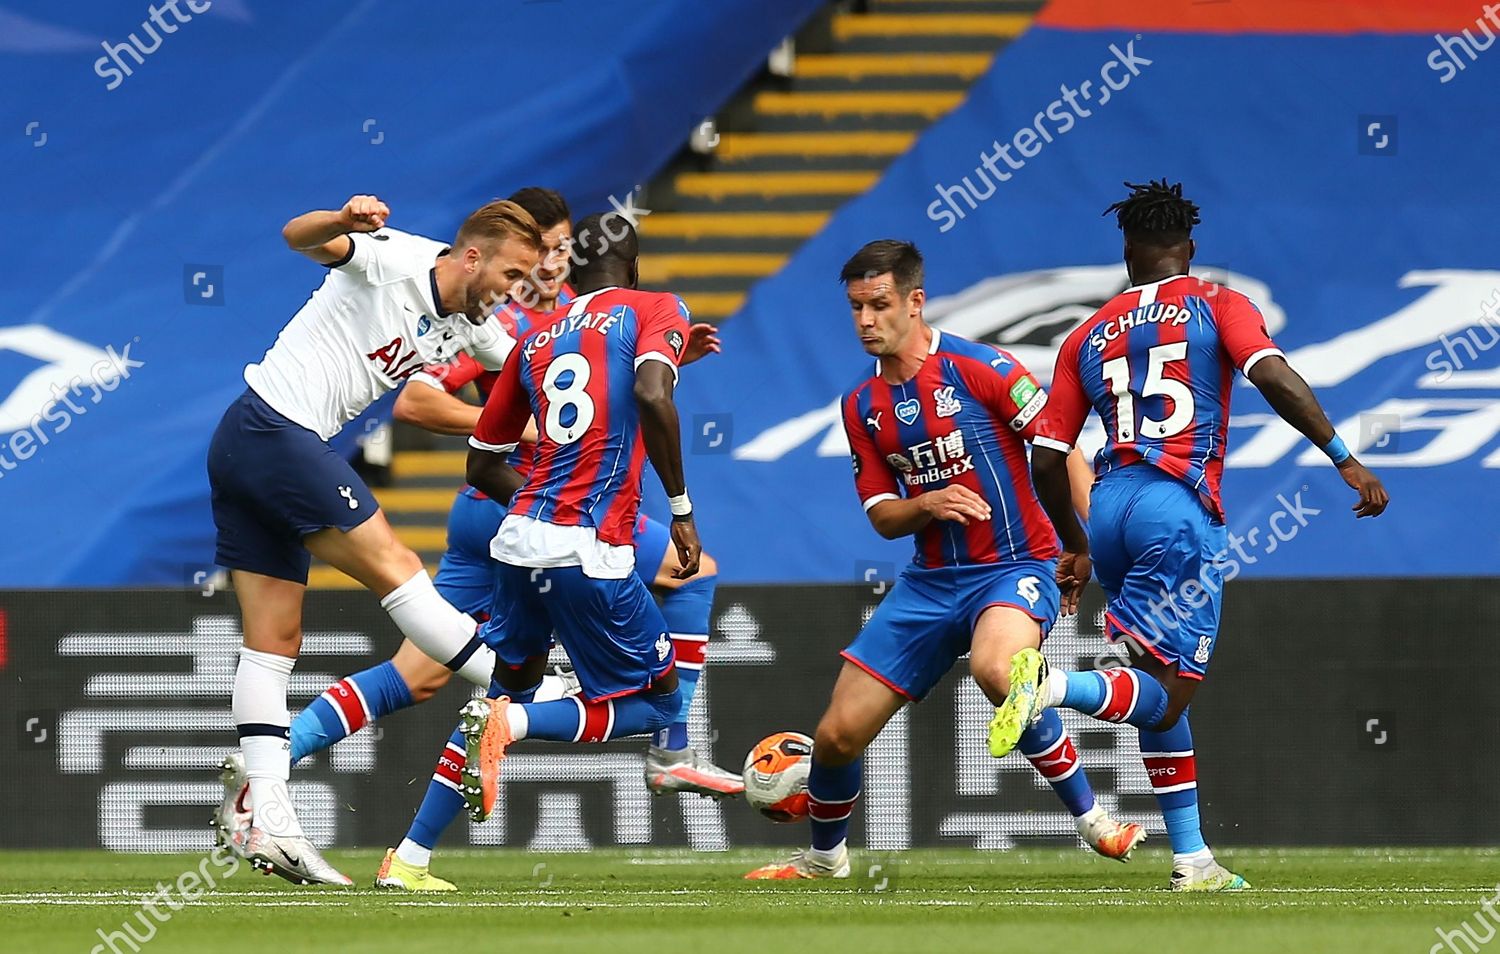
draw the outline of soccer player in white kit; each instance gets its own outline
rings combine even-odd
[[[499,369],[515,343],[492,314],[513,286],[536,266],[542,242],[536,223],[524,209],[508,201],[493,201],[468,216],[451,245],[385,227],[390,209],[375,196],[354,196],[338,211],[312,211],[290,220],[282,232],[289,246],[329,268],[329,275],[284,328],[262,361],[245,367],[246,391],[228,408],[213,437],[207,458],[217,536],[216,563],[229,568],[241,608],[244,642],[235,676],[232,709],[244,758],[253,823],[238,849],[258,867],[297,883],[352,884],[302,835],[288,791],[290,718],[285,695],[301,640],[301,613],[311,553],[354,578],[378,596],[400,631],[424,652],[477,685],[489,687],[495,664],[494,652],[475,637],[475,622],[439,596],[417,555],[399,541],[364,482],[326,442],[378,398],[425,365],[445,363],[463,350],[490,369]]]

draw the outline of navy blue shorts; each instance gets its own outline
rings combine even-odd
[[[310,558],[302,539],[307,534],[331,527],[348,532],[378,512],[378,502],[350,465],[314,433],[284,417],[248,388],[226,411],[211,440],[207,460],[213,516],[217,530],[215,562],[219,565],[306,584]]]
[[[479,635],[507,665],[518,667],[531,658],[548,654],[555,631],[575,669],[585,699],[593,701],[629,694],[649,687],[673,668],[676,659],[663,615],[642,579],[633,573],[620,580],[588,578],[578,566],[537,569],[498,563],[490,619],[482,625]]]
[[[1008,563],[924,569],[909,565],[852,643],[843,651],[843,657],[901,695],[914,700],[922,699],[960,657],[969,651],[976,622],[985,609],[998,605],[1015,607],[1038,621],[1044,637],[1055,621],[1060,606],[1054,561],[1021,561]]]
[[[435,587],[447,601],[469,615],[482,619],[488,615],[500,564],[491,558],[489,546],[508,510],[490,498],[479,496],[470,488],[466,488],[457,495],[450,513],[447,530],[447,546],[434,580]],[[664,524],[642,515],[637,519],[634,536],[637,572],[648,586],[652,584],[670,543],[669,529]]]
[[[1111,642],[1125,634],[1166,665],[1176,665],[1180,676],[1202,680],[1213,651],[1219,626],[1223,580],[1221,562],[1228,548],[1226,527],[1205,508],[1198,494],[1182,481],[1152,465],[1138,464],[1105,474],[1092,488],[1089,527],[1093,572],[1107,595],[1106,636]]]

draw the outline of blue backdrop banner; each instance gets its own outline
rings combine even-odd
[[[822,0],[655,0],[648,4],[574,0],[558,3],[365,0],[344,4],[270,4],[241,0],[194,0],[159,6],[90,0],[0,11],[0,127],[0,199],[6,212],[5,279],[0,285],[0,586],[183,583],[213,558],[204,451],[219,415],[243,386],[241,368],[261,355],[322,274],[320,269],[286,250],[278,231],[287,218],[306,209],[337,207],[353,193],[375,193],[391,204],[393,227],[445,238],[474,206],[528,184],[561,189],[580,214],[625,202],[762,63],[768,51],[822,5]]]
[[[1500,470],[1500,348],[1500,260],[1486,213],[1500,198],[1491,160],[1500,143],[1494,97],[1500,57],[1476,62],[1449,83],[1428,65],[1431,35],[1199,35],[1034,28],[1001,55],[961,107],[930,129],[872,190],[847,205],[781,272],[759,285],[724,334],[725,354],[684,372],[681,394],[691,416],[689,474],[706,546],[719,557],[726,579],[828,581],[885,577],[910,558],[910,541],[885,542],[870,529],[855,494],[835,399],[872,366],[860,349],[837,278],[841,265],[864,241],[889,237],[913,239],[925,253],[929,318],[944,329],[1010,347],[1045,381],[1057,346],[1072,327],[1126,285],[1119,232],[1101,210],[1126,194],[1121,180],[1178,179],[1202,208],[1197,269],[1256,298],[1290,361],[1315,387],[1345,439],[1387,481],[1393,504],[1379,520],[1353,520],[1353,497],[1323,455],[1278,419],[1248,383],[1237,387],[1224,486],[1237,574],[1268,577],[1475,575],[1500,573],[1500,518],[1490,502]]]

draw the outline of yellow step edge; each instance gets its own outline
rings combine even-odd
[[[716,157],[729,163],[740,159],[773,156],[896,155],[905,151],[915,138],[916,132],[895,131],[825,132],[810,132],[725,134],[715,152]]]
[[[772,253],[733,253],[709,254],[656,255],[640,260],[641,282],[664,283],[677,278],[733,276],[748,277],[763,277],[779,269],[787,259],[788,255]]]
[[[865,14],[843,13],[835,15],[832,26],[835,40],[842,41],[858,37],[907,36],[972,36],[976,35],[1006,38],[1019,36],[1032,22],[1035,14],[1027,13],[871,13]]]
[[[395,474],[398,478],[416,477],[435,477],[452,476],[462,480],[465,471],[467,451],[403,451],[395,454],[392,466]]]
[[[332,590],[357,590],[363,588],[357,581],[331,566],[319,564],[311,567],[309,571],[307,585],[309,589]],[[425,567],[430,575],[435,575],[438,568],[436,564],[429,564]]]
[[[729,293],[690,293],[684,297],[695,319],[724,318],[734,313],[747,297],[743,293],[731,292]]]
[[[456,481],[454,486],[448,489],[426,488],[383,488],[375,491],[376,498],[382,508],[388,511],[415,512],[433,512],[446,514],[450,510],[460,483]]]
[[[444,551],[447,545],[445,526],[395,526],[396,536],[408,547],[417,551]]]
[[[674,189],[682,195],[704,198],[719,199],[729,195],[752,195],[772,197],[779,195],[852,195],[866,190],[876,182],[879,174],[873,171],[852,171],[848,172],[733,172],[681,173],[674,180]],[[651,258],[642,258],[643,267]]]
[[[871,115],[878,114],[918,115],[932,120],[950,111],[961,102],[966,91],[874,91],[796,92],[762,91],[753,98],[753,110],[768,115],[805,115],[814,114],[829,117],[845,114]]]
[[[802,78],[837,78],[856,80],[871,76],[916,76],[920,75],[951,76],[970,80],[983,73],[993,61],[993,53],[951,53],[869,54],[847,53],[843,54],[809,54],[798,56],[795,62],[795,75]]]
[[[827,212],[795,212],[779,213],[757,212],[735,213],[685,213],[656,213],[642,220],[641,232],[649,237],[668,237],[692,240],[711,237],[749,238],[754,237],[783,237],[804,238],[812,235],[826,223],[828,216]]]

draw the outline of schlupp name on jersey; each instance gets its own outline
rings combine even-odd
[[[1192,312],[1187,308],[1172,302],[1164,303],[1157,302],[1150,305],[1135,308],[1103,324],[1090,336],[1089,345],[1096,350],[1103,351],[1107,344],[1135,327],[1157,323],[1169,323],[1175,326],[1185,324],[1192,316]]]
[[[626,313],[625,309],[619,308],[609,312],[586,312],[580,315],[562,318],[549,326],[531,335],[524,344],[524,355],[530,359],[538,349],[565,335],[582,330],[593,330],[603,334],[608,332]]]

